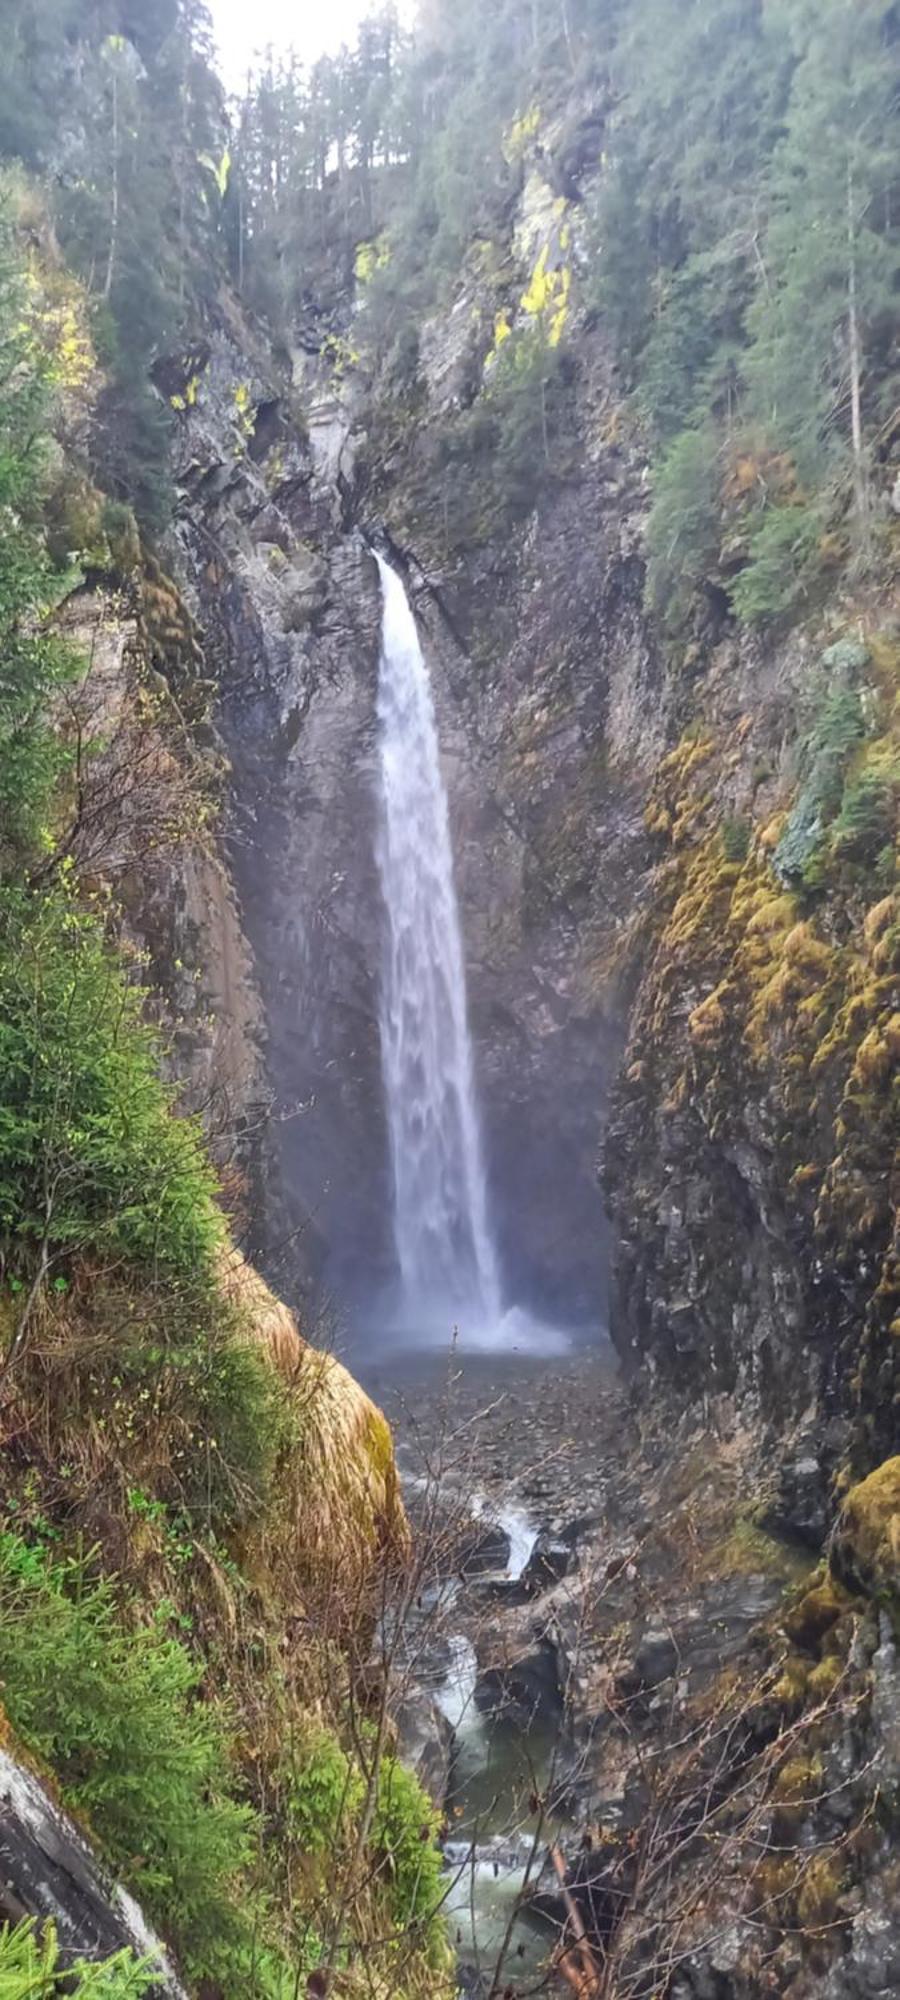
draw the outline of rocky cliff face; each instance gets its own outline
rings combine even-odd
[[[227,847],[263,998],[280,1195],[270,1197],[263,1247],[282,1284],[311,1293],[323,1278],[342,1302],[365,1303],[391,1275],[390,1193],[378,1050],[377,988],[382,922],[375,866],[375,707],[379,614],[375,573],[362,535],[385,535],[405,572],[430,657],[448,785],[495,1220],[510,1294],[550,1316],[597,1325],[605,1316],[607,1250],[596,1172],[605,1101],[624,1033],[622,967],[648,848],[641,810],[661,732],[655,650],[641,613],[643,461],[635,443],[618,441],[614,386],[602,343],[586,332],[577,397],[581,462],[508,532],[465,551],[446,547],[440,481],[427,470],[429,423],[444,417],[453,361],[433,335],[434,398],[385,467],[372,458],[384,412],[374,390],[335,374],[331,357],[297,353],[279,369],[249,326],[223,322],[202,355],[171,366],[170,392],[183,404],[177,470],[181,502],[173,562],[202,629],[229,761]]]
[[[885,866],[852,823],[853,784],[895,755],[891,706],[897,652],[883,598],[837,595],[803,627],[764,642],[736,632],[714,579],[688,641],[664,644],[643,610],[647,453],[628,419],[606,342],[579,296],[581,206],[549,185],[546,147],[534,145],[494,261],[473,258],[446,313],[422,330],[415,392],[365,371],[347,342],[307,327],[303,345],[279,361],[233,309],[167,386],[180,404],[178,567],[204,631],[229,761],[228,849],[264,1005],[277,1175],[259,1247],[294,1294],[326,1282],[344,1303],[364,1304],[390,1275],[389,1184],[376,1026],[381,914],[374,865],[374,706],[380,607],[363,535],[386,535],[405,572],[431,660],[449,790],[492,1195],[509,1292],[547,1314],[596,1324],[606,1314],[607,1231],[597,1177],[600,1154],[616,1244],[612,1327],[623,1355],[646,1358],[684,1386],[748,1391],[770,1408],[811,1403],[848,1415],[861,1365],[871,1445],[891,1428],[890,1128],[885,1107],[895,1052],[896,913]],[[528,502],[498,510],[490,466],[467,423],[495,363],[500,324],[537,322],[564,312],[570,363],[560,432],[534,466]],[[832,703],[839,742],[818,742],[815,717]],[[828,766],[830,806],[813,796]]]

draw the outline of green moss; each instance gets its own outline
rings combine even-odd
[[[847,1493],[838,1523],[832,1555],[832,1565],[842,1582],[897,1604],[900,1600],[900,1455],[887,1460]]]
[[[844,1869],[841,1857],[832,1850],[815,1855],[804,1867],[797,1891],[796,1906],[798,1923],[805,1929],[818,1929],[833,1926],[838,1910],[838,1903],[844,1879]]]
[[[787,1545],[761,1528],[751,1515],[739,1518],[727,1539],[717,1547],[714,1557],[714,1574],[719,1575],[742,1574],[765,1574],[794,1583],[809,1573],[812,1560],[796,1549]]]
[[[820,1649],[822,1639],[835,1627],[848,1610],[848,1597],[834,1579],[819,1572],[821,1580],[805,1591],[784,1617],[783,1623],[785,1631],[794,1644],[805,1651],[816,1654]]]

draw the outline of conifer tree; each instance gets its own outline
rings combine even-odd
[[[762,272],[750,321],[752,349],[748,364],[756,409],[776,446],[790,450],[803,483],[816,487],[850,466],[857,531],[864,538],[869,511],[869,472],[866,436],[873,413],[868,394],[872,355],[888,320],[900,263],[900,234],[892,215],[891,197],[896,181],[896,115],[900,98],[900,34],[891,0],[792,0],[784,18],[800,51],[783,138],[773,154],[770,178],[771,211]]]

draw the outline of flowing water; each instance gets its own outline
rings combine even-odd
[[[378,859],[387,923],[380,1015],[382,1062],[394,1181],[394,1229],[405,1311],[413,1319],[463,1318],[478,1326],[498,1325],[501,1315],[500,1281],[489,1221],[467,1012],[466,986],[446,792],[442,776],[431,684],[405,588],[396,571],[379,555],[383,616],[378,702],[381,814]]]
[[[438,1705],[453,1728],[452,1774],[446,1808],[454,1836],[445,1841],[446,1886],[444,1906],[460,1966],[463,1993],[487,1989],[501,1950],[509,1950],[508,1968],[527,1983],[522,1990],[548,1991],[543,1972],[554,1940],[544,1926],[528,1915],[528,1895],[541,1875],[552,1823],[537,1825],[530,1796],[536,1787],[543,1790],[554,1770],[559,1747],[559,1725],[534,1721],[526,1733],[511,1723],[481,1715],[476,1701],[477,1655],[471,1638],[460,1632],[451,1638],[445,1677],[437,1692]],[[521,1575],[537,1539],[535,1523],[523,1508],[511,1505],[493,1516],[511,1539],[505,1579],[512,1582]],[[472,1509],[474,1519],[489,1517],[477,1494]]]

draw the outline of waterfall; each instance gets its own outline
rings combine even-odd
[[[386,936],[380,1010],[382,1064],[394,1181],[394,1229],[405,1312],[431,1319],[444,1313],[487,1325],[498,1323],[501,1309],[497,1261],[490,1231],[468,1022],[465,976],[445,786],[441,774],[432,691],[412,612],[400,577],[382,557],[376,556],[384,600],[378,702],[381,803],[378,861],[386,914]]]

